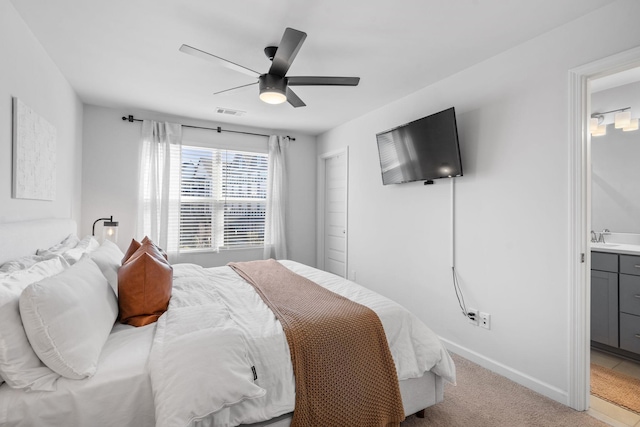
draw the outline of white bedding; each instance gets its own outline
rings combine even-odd
[[[176,384],[153,380],[155,371],[178,375],[188,366],[164,365],[158,362],[158,349],[171,349],[168,342],[153,342],[162,339],[160,334],[155,334],[156,328],[163,328],[174,337],[180,334],[181,328],[189,328],[188,322],[175,323],[165,314],[158,323],[139,328],[122,325],[115,326],[103,350],[95,377],[83,380],[59,379],[57,392],[27,393],[9,388],[6,384],[0,387],[0,425],[5,426],[113,426],[151,427],[155,425],[154,395],[165,412],[196,401],[192,397],[204,392],[197,387],[221,387],[225,385],[214,381],[189,381]],[[174,287],[169,311],[188,313],[191,306],[198,313],[199,329],[221,326],[231,327],[243,335],[248,351],[248,356],[257,373],[256,385],[265,390],[266,394],[218,410],[200,426],[222,426],[263,421],[292,411],[294,406],[294,381],[286,339],[279,322],[253,289],[228,267],[204,268],[188,264],[178,264],[174,266]],[[330,274],[290,261],[281,261],[283,265],[329,289],[373,309],[381,319],[389,342],[400,380],[417,377],[430,370],[451,382],[455,382],[455,370],[452,360],[434,333],[401,306],[362,287]],[[196,358],[190,361],[199,365],[197,372],[206,368],[207,362]],[[204,345],[200,342],[181,341],[180,345]],[[211,313],[211,318],[199,317],[203,313]],[[224,292],[228,288],[234,288],[235,292]],[[205,336],[195,334],[197,340]]]
[[[129,426],[150,427],[155,425],[155,419],[150,382],[146,366],[156,326],[152,324],[140,328],[116,323],[101,353],[96,374],[91,378],[80,380],[61,378],[57,381],[57,391],[25,393],[21,390],[12,389],[5,384],[0,387],[0,425],[22,427],[55,426]]]
[[[168,312],[159,320],[158,331],[170,331],[173,336],[195,329],[231,327],[240,330],[246,339],[250,362],[255,366],[257,375],[256,385],[266,390],[266,395],[242,401],[234,405],[224,405],[218,400],[209,410],[205,402],[196,398],[207,393],[209,387],[227,387],[234,396],[250,392],[249,379],[228,384],[211,384],[201,381],[186,381],[180,372],[181,361],[162,356],[166,350],[165,333],[157,334],[152,351],[150,368],[157,413],[183,414],[183,418],[173,417],[169,423],[164,416],[158,426],[169,427],[186,425],[194,414],[207,414],[215,409],[213,426],[231,426],[262,421],[293,411],[295,399],[295,389],[288,345],[280,323],[252,287],[228,267],[205,269],[195,265],[180,264],[174,266],[174,288]],[[452,360],[436,335],[413,315],[396,303],[358,285],[328,273],[291,261],[280,261],[285,266],[334,292],[373,309],[381,320],[386,333],[397,370],[399,380],[419,377],[430,370],[451,382],[455,382],[455,370]],[[205,358],[197,362],[190,357],[190,363],[199,367],[200,375],[207,375],[208,367],[213,373],[228,362],[223,353],[218,353],[218,364],[209,364]],[[199,310],[198,315],[179,319],[170,315],[171,311],[204,304],[208,306],[208,310]],[[197,347],[201,335],[194,336],[191,346]],[[176,365],[167,366],[171,361]]]

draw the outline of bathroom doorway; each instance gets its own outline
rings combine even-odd
[[[590,163],[590,248],[591,252],[590,289],[590,341],[590,408],[601,415],[628,425],[637,425],[640,421],[640,393],[640,340],[636,337],[640,336],[640,301],[634,300],[634,295],[640,295],[640,269],[634,266],[640,264],[640,170],[635,161],[640,155],[640,132],[637,121],[640,116],[640,68],[632,68],[621,72],[590,80],[589,101],[590,135],[589,153]]]
[[[570,218],[568,226],[568,255],[570,294],[569,299],[570,325],[569,359],[569,381],[567,404],[574,409],[583,411],[590,409],[590,361],[591,357],[590,306],[591,301],[590,282],[591,259],[590,255],[591,227],[591,136],[589,132],[589,122],[591,110],[590,99],[591,84],[598,79],[640,67],[640,47],[639,47],[569,70],[569,166],[569,204]]]

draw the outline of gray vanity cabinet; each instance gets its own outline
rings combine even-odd
[[[624,350],[630,351],[636,353],[640,353],[640,256],[624,255],[620,255],[620,282],[619,286],[620,332],[620,338],[619,347]]]
[[[618,255],[614,254],[597,252],[592,251],[591,256],[591,340],[603,344],[613,347],[618,347],[619,332],[618,325],[618,315],[619,311],[618,302]]]
[[[595,346],[599,344],[605,344],[607,350],[633,358],[640,358],[640,256],[592,251],[591,256],[591,339]]]

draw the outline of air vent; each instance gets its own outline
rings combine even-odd
[[[247,112],[243,111],[230,109],[228,108],[216,107],[216,113],[221,114],[229,115],[230,116],[241,116],[245,114]]]

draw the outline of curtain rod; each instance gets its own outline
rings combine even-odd
[[[182,125],[180,126],[191,128],[200,129],[213,130],[217,132],[217,133],[226,132],[241,134],[251,135],[258,136],[270,137],[270,135],[255,133],[248,132],[223,129],[219,126],[215,128],[189,125]],[[132,115],[128,115],[127,117],[123,116],[122,119],[124,121],[134,122],[134,121],[138,122],[142,122],[142,119],[137,119]],[[296,139],[287,135],[286,137],[293,141],[297,140]]]

